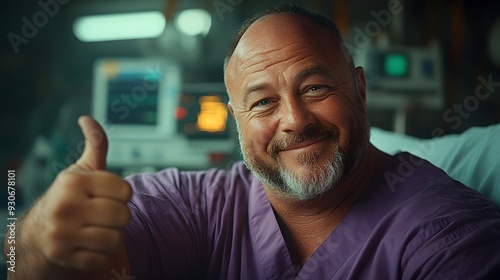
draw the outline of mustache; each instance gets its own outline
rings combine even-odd
[[[332,128],[314,126],[308,129],[301,133],[295,134],[288,134],[285,138],[274,141],[271,145],[270,153],[273,158],[276,158],[281,150],[287,149],[288,147],[299,144],[306,141],[313,141],[318,140],[325,137],[333,140],[337,140],[340,136],[340,130],[336,127],[330,127]]]

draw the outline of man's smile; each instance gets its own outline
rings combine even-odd
[[[314,149],[318,148],[318,146],[323,144],[324,140],[325,140],[329,137],[328,136],[324,136],[317,139],[307,140],[296,144],[290,145],[289,146],[282,149],[281,148],[281,152],[290,151],[294,151],[301,152],[306,151],[310,149]]]

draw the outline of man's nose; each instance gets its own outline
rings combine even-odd
[[[303,132],[306,128],[314,122],[314,117],[307,104],[302,100],[298,99],[293,99],[284,101],[281,107],[280,125],[280,129],[284,132],[291,133],[299,133]]]

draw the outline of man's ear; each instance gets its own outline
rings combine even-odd
[[[229,110],[233,118],[234,119],[235,119],[234,110],[230,101],[227,103],[227,105]]]
[[[359,66],[355,68],[357,83],[358,90],[361,96],[365,103],[366,105],[366,82],[365,78],[364,71],[363,67]]]

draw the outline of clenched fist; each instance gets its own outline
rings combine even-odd
[[[82,270],[95,270],[103,267],[110,259],[112,254],[123,245],[122,231],[129,221],[130,215],[127,203],[132,193],[130,185],[126,181],[111,173],[106,171],[107,138],[101,126],[89,117],[81,117],[78,122],[83,132],[85,139],[85,149],[80,159],[74,164],[61,172],[48,190],[34,206],[26,219],[23,230],[27,239],[38,252],[51,263],[64,267]]]

